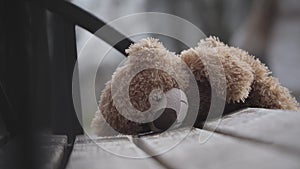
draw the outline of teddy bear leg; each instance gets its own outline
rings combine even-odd
[[[267,67],[257,59],[245,52],[239,49],[231,48],[232,52],[239,53],[240,59],[248,63],[252,68],[254,72],[255,76],[253,83],[251,86],[251,91],[249,97],[246,101],[246,104],[250,107],[254,107],[267,108],[276,109],[295,110],[299,110],[299,104],[294,97],[292,97],[288,89],[280,85],[279,81],[275,78],[270,75],[271,73]]]
[[[273,109],[295,110],[299,110],[299,104],[294,97],[291,96],[289,91],[286,87],[281,86],[277,79],[269,76],[270,77],[263,77],[258,81],[259,80],[254,81],[254,82],[252,86],[252,90],[250,95],[248,101],[247,101],[250,107],[270,108]]]
[[[253,83],[251,86],[251,90],[249,96],[246,100],[244,105],[250,107],[270,108],[279,109],[295,110],[299,110],[299,105],[296,100],[296,99],[291,96],[287,88],[281,86],[277,79],[269,75],[272,74],[271,73],[266,66],[253,56],[252,56],[245,51],[234,47],[230,47],[219,41],[219,39],[215,37],[210,37],[205,40],[200,41],[199,46],[206,47],[214,48],[220,52],[235,56],[243,62],[247,63],[251,67],[254,74],[254,78]]]

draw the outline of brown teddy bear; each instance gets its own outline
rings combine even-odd
[[[299,110],[299,105],[286,88],[282,87],[274,77],[270,76],[270,72],[266,66],[243,50],[228,46],[221,42],[216,37],[211,37],[200,41],[197,47],[182,52],[180,56],[168,51],[157,39],[149,38],[141,40],[140,42],[132,45],[126,51],[128,54],[128,59],[123,66],[117,69],[103,91],[99,105],[99,111],[97,111],[91,125],[94,129],[97,135],[111,135],[115,133],[108,125],[109,125],[116,131],[123,134],[129,134],[133,135],[152,131],[161,132],[171,127],[182,124],[186,116],[188,104],[187,96],[193,78],[197,83],[197,90],[193,91],[200,94],[198,115],[194,117],[195,121],[194,126],[201,127],[203,121],[205,121],[211,104],[212,86],[217,86],[216,94],[221,96],[226,90],[226,96],[224,97],[226,104],[224,112],[227,113],[245,107],[255,107],[276,109]],[[211,77],[207,69],[207,64],[211,67],[218,66],[221,64],[223,67],[226,86],[218,86],[221,76],[216,71],[217,76]],[[219,63],[209,58],[217,58]]]

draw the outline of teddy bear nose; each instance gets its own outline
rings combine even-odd
[[[152,131],[157,132],[162,132],[168,129],[175,123],[177,119],[177,115],[176,111],[170,108],[165,108],[161,115],[156,119],[152,122],[152,126],[151,127]]]

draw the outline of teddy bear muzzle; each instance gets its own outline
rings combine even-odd
[[[187,114],[188,108],[188,103],[187,98],[185,94],[182,90],[175,88],[172,89],[165,93],[165,97],[167,102],[165,108],[162,108],[155,112],[158,116],[156,119],[149,123],[149,126],[152,132],[161,132],[165,131],[169,129],[172,129],[180,127],[185,118]]]

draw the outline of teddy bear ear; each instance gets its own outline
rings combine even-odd
[[[158,41],[160,40],[153,38],[145,38],[136,43],[132,44],[131,44],[129,48],[125,50],[126,53],[131,56],[131,55],[135,55],[141,52],[153,49],[157,49],[166,50],[166,49],[161,42]]]
[[[222,42],[221,42],[219,38],[214,36],[211,36],[205,39],[203,39],[198,43],[198,47],[210,47],[212,48],[220,46],[224,46],[226,45]]]

